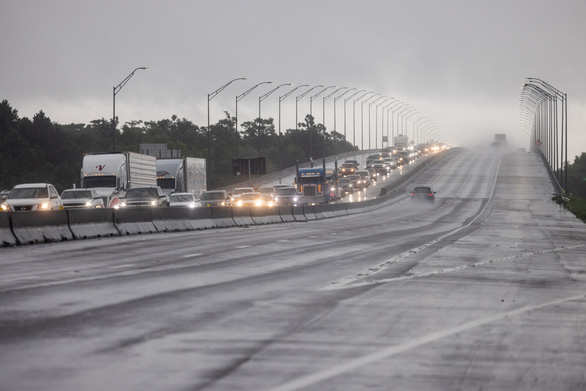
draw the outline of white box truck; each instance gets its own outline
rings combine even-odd
[[[157,169],[157,183],[166,195],[176,192],[187,192],[195,194],[198,199],[203,192],[207,190],[206,177],[206,159],[200,158],[184,157],[182,158],[158,158],[156,163]]]
[[[104,205],[109,206],[109,202],[111,195],[115,192],[123,191],[134,187],[153,186],[157,186],[156,171],[156,157],[131,152],[104,152],[102,153],[93,153],[84,155],[83,160],[81,174],[81,187],[95,189],[98,194],[104,201]]]
[[[406,135],[398,135],[394,137],[393,142],[394,150],[395,148],[398,152],[399,151],[407,150],[409,146],[408,136]]]

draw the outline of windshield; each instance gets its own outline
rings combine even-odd
[[[279,195],[295,195],[297,194],[297,190],[294,188],[282,188],[284,189],[279,189],[277,193]]]
[[[201,197],[201,200],[221,200],[225,199],[223,193],[217,192],[212,192],[208,193],[204,192]]]
[[[92,195],[90,191],[64,191],[62,194],[62,199],[87,199],[92,198]]]
[[[173,202],[189,202],[194,201],[194,199],[193,195],[189,194],[171,194],[170,197],[170,201]]]
[[[48,198],[47,188],[43,187],[41,188],[23,188],[13,189],[9,195],[8,199],[18,199],[41,198]]]
[[[158,178],[157,181],[157,185],[164,189],[175,189],[175,179],[173,178]]]
[[[351,183],[351,179],[350,179],[346,177],[344,178],[342,178],[339,180],[339,184],[342,185],[350,184]]]
[[[116,188],[116,177],[112,175],[113,176],[100,176],[84,177],[82,181],[82,187],[89,188],[101,188],[99,187],[108,188]]]
[[[238,194],[249,193],[255,191],[251,188],[238,188],[234,190],[233,194]]]
[[[260,194],[250,193],[245,193],[247,194],[243,194],[240,199],[243,200],[256,200],[261,198],[261,196]]]
[[[413,191],[414,194],[431,194],[432,192],[430,188],[428,187],[415,187]]]
[[[156,198],[159,196],[158,195],[155,189],[129,189],[126,194],[125,198]]]

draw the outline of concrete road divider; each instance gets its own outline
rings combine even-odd
[[[5,246],[12,246],[17,244],[17,240],[12,231],[11,226],[10,217],[11,219],[11,212],[0,212],[0,245]]]
[[[314,207],[311,205],[304,205],[303,208],[303,213],[308,221],[317,220],[317,218],[314,212]]]
[[[300,222],[305,222],[308,220],[305,215],[304,212],[304,206],[298,205],[300,206],[293,206],[292,209],[293,215],[295,219],[295,221]]]
[[[159,232],[169,232],[207,229],[215,227],[212,218],[211,208],[197,207],[199,208],[156,208],[152,210],[153,220],[153,224]]]
[[[292,207],[288,206],[278,206],[279,214],[283,222],[295,222],[296,220],[293,214],[293,210]]]
[[[68,225],[67,211],[63,210],[52,211],[16,212],[11,213],[11,220],[13,232],[18,244],[29,244],[67,240],[74,239]]]
[[[251,211],[251,207],[232,207],[232,216],[237,226],[247,226],[255,224],[252,218]]]
[[[251,209],[251,216],[254,224],[267,224],[282,223],[283,221],[281,218],[279,211],[279,208],[275,207],[255,207]]]
[[[314,213],[317,219],[331,218],[343,215],[347,215],[348,213],[346,209],[346,205],[343,203],[339,203],[337,204],[326,204],[314,205],[313,208]]]
[[[196,208],[191,208],[188,210],[188,214],[191,224],[194,228],[199,230],[208,229],[214,228],[215,226],[212,216],[212,208],[206,207],[198,207]]]
[[[232,216],[232,207],[211,207],[212,220],[214,224],[217,228],[233,227],[237,225],[236,224]]]
[[[114,209],[100,208],[98,209],[73,209],[67,210],[67,212],[69,227],[75,239],[81,239],[105,237],[115,236],[119,236],[120,233],[114,224]]]
[[[190,220],[189,221],[188,208],[152,208],[152,222],[158,232],[171,232],[193,230],[195,229]]]
[[[158,231],[153,223],[153,216],[152,214],[153,208],[145,207],[139,207],[135,208],[123,208],[114,210],[114,222],[121,235],[141,234],[148,233],[154,233]]]

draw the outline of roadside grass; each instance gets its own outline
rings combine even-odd
[[[569,202],[563,200],[561,196],[556,196],[552,198],[558,204],[562,205],[569,211],[584,222],[586,222],[586,199],[581,197],[573,196],[571,197]]]

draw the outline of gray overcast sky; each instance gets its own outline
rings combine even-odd
[[[205,126],[207,122],[207,95],[234,78],[245,77],[249,80],[235,82],[211,101],[211,122],[217,122],[227,110],[234,116],[235,96],[264,80],[274,84],[260,86],[238,104],[239,123],[258,117],[258,96],[283,83],[348,86],[402,99],[438,126],[447,142],[454,145],[488,144],[495,133],[507,133],[510,139],[519,139],[519,91],[525,77],[537,77],[568,93],[570,160],[586,149],[586,49],[586,2],[582,0],[498,0],[494,1],[456,0],[327,0],[208,0],[204,1],[116,0],[0,0],[0,41],[2,57],[0,64],[0,99],[7,99],[22,117],[31,117],[41,109],[54,121],[61,123],[83,123],[112,116],[112,89],[138,66],[149,66],[151,71],[138,71],[116,98],[116,111],[121,121],[165,119],[175,115]],[[295,127],[295,96],[305,91],[300,89],[282,103],[282,129]],[[278,98],[292,87],[282,87],[261,104],[263,117],[278,118]],[[333,97],[326,104],[326,127],[333,129]],[[337,102],[337,130],[343,133],[343,98]],[[312,103],[317,123],[322,121],[322,95]],[[299,102],[299,119],[309,111],[309,94]],[[351,140],[352,103],[348,102],[347,137]],[[375,128],[375,106],[372,107],[372,132]],[[415,113],[409,124],[420,117]]]

